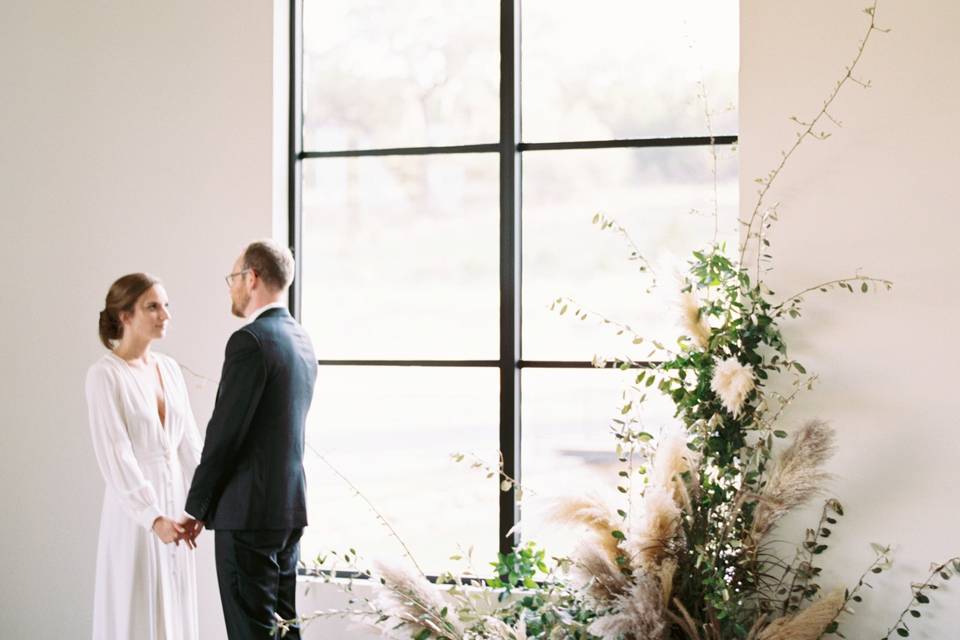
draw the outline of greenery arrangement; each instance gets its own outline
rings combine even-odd
[[[827,498],[816,526],[808,529],[791,560],[778,556],[769,536],[783,516],[821,494],[827,476],[823,469],[833,449],[833,431],[824,421],[812,420],[790,435],[780,424],[784,410],[816,380],[790,354],[778,324],[784,317],[798,318],[807,295],[834,290],[866,293],[892,286],[888,281],[857,274],[817,285],[780,298],[763,283],[764,264],[769,261],[767,232],[777,218],[776,206],[766,204],[768,192],[797,148],[808,139],[827,139],[822,127],[836,96],[849,84],[869,85],[856,78],[855,69],[876,26],[876,3],[865,11],[870,22],[856,55],[814,119],[798,120],[799,134],[774,170],[759,180],[756,204],[745,221],[736,257],[721,242],[693,252],[679,285],[682,334],[675,350],[654,341],[647,356],[654,364],[623,358],[614,364],[635,373],[635,399],[625,403],[612,428],[621,469],[615,498],[581,496],[560,502],[552,514],[558,523],[582,525],[588,533],[572,557],[549,559],[544,551],[529,543],[493,563],[498,578],[483,580],[447,574],[430,583],[408,552],[409,563],[361,571],[354,550],[338,556],[356,576],[374,578],[375,595],[351,598],[352,609],[313,613],[301,621],[324,615],[350,615],[395,638],[501,639],[718,640],[815,640],[831,633],[843,638],[842,615],[860,600],[871,576],[890,568],[889,548],[874,544],[876,558],[851,587],[825,590],[820,582],[823,558],[844,511],[839,500]],[[960,557],[933,566],[929,578],[911,586],[911,599],[883,638],[910,636],[910,622],[920,617],[940,583],[960,573]],[[640,429],[637,418],[648,393],[663,393],[673,401],[681,428],[655,436]],[[570,300],[557,299],[556,310],[583,318],[588,315]],[[597,214],[594,225],[630,236],[616,221]],[[631,243],[630,258],[652,277],[652,268]],[[648,342],[622,324],[636,346]],[[503,477],[504,489],[516,486],[512,479]],[[289,623],[280,620],[278,629],[282,635]]]

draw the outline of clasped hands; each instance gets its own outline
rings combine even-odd
[[[161,541],[165,544],[173,543],[177,545],[182,541],[191,549],[195,549],[197,545],[195,541],[203,529],[205,523],[185,515],[182,520],[178,522],[170,518],[163,516],[159,516],[154,521],[152,529]]]

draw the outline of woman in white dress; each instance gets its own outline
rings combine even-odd
[[[170,317],[166,292],[157,279],[141,273],[124,276],[111,285],[100,319],[100,338],[108,351],[87,370],[86,395],[95,455],[106,484],[98,543],[93,625],[93,640],[197,640],[198,630],[195,561],[191,540],[178,523],[203,444],[192,414],[181,369],[171,357],[151,351],[152,342],[164,336]]]

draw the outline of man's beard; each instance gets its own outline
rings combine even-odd
[[[249,303],[250,297],[244,293],[239,294],[239,300],[235,299],[231,300],[232,305],[231,310],[234,316],[241,318],[245,318],[244,311]]]

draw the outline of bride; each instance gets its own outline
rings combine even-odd
[[[192,540],[177,523],[202,447],[181,371],[174,359],[151,350],[152,342],[164,336],[170,317],[166,292],[158,280],[141,272],[120,277],[109,289],[99,323],[100,338],[107,350],[87,371],[86,394],[94,451],[106,485],[100,524],[94,601],[93,640],[197,640],[198,634],[196,579]]]

